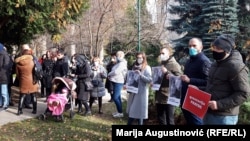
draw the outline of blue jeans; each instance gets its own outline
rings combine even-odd
[[[9,106],[9,98],[8,89],[8,85],[6,84],[0,84],[0,106],[7,107]]]
[[[207,113],[204,118],[203,121],[205,125],[236,125],[238,121],[238,117],[237,115],[235,116],[228,116],[216,115],[208,113]]]
[[[182,108],[182,112],[187,123],[187,125],[203,125],[203,120],[197,116],[186,110]]]
[[[122,107],[121,92],[123,88],[123,83],[118,83],[112,82],[113,84],[113,100],[116,106],[118,112],[121,113],[123,112]]]

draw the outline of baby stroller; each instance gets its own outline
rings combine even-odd
[[[70,118],[72,119],[74,116],[74,106],[73,102],[76,97],[75,88],[76,90],[76,85],[74,81],[68,78],[60,77],[55,77],[52,81],[52,92],[47,99],[47,108],[44,114],[39,115],[39,119],[46,120],[48,116],[52,115],[53,116],[55,117],[56,121],[64,121],[63,112],[69,110],[70,110]]]

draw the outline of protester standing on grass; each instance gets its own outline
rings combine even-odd
[[[3,108],[5,110],[8,108],[9,104],[9,94],[8,90],[9,78],[9,72],[11,71],[11,67],[10,65],[11,63],[10,58],[8,54],[4,48],[4,47],[0,42],[0,108]]]
[[[33,105],[33,109],[32,113],[35,114],[36,114],[37,110],[37,100],[36,95],[38,91],[38,83],[34,83],[33,76],[33,69],[34,65],[35,65],[33,60],[32,51],[30,50],[25,50],[22,52],[22,56],[19,57],[15,59],[16,67],[16,74],[19,81],[20,94],[19,99],[18,110],[17,115],[23,114],[22,107],[23,107],[23,103],[25,99],[26,95],[30,95],[32,100]]]
[[[87,58],[83,55],[77,54],[75,55],[76,65],[77,63],[76,69],[75,76],[72,77],[76,77],[77,81],[76,80],[77,89],[76,89],[78,105],[78,113],[82,113],[83,112],[82,105],[84,105],[85,109],[84,116],[88,116],[92,114],[88,103],[89,101],[90,93],[91,92],[86,89],[85,81],[91,81],[91,72],[90,63],[89,65]]]
[[[206,86],[208,77],[208,72],[211,65],[211,61],[209,59],[202,51],[203,47],[202,40],[198,38],[193,38],[189,40],[189,58],[186,62],[185,66],[184,67],[184,75],[181,75],[182,83],[182,87],[181,94],[182,92],[181,99],[181,107],[182,107],[186,94],[188,87],[189,84],[197,86],[199,89],[204,90]],[[185,118],[187,124],[190,125],[202,125],[203,123],[202,119],[188,111],[182,108],[182,111]]]
[[[109,102],[113,102],[113,87],[112,82],[108,79],[106,79],[105,86],[105,87],[110,95],[110,99]],[[114,53],[112,54],[111,55],[110,61],[106,67],[107,73],[111,72],[112,69],[116,62],[116,54]]]
[[[180,65],[175,59],[173,55],[173,52],[172,47],[166,44],[164,44],[163,47],[160,52],[161,65],[162,77],[161,75],[162,80],[160,83],[160,87],[158,91],[155,92],[155,100],[157,113],[157,117],[159,125],[175,125],[174,115],[175,111],[175,106],[171,105],[172,104],[167,104],[168,99],[169,95],[169,82],[168,75],[172,75],[179,76],[182,74],[181,66]]]
[[[136,119],[138,120],[138,124],[141,125],[143,125],[143,121],[144,119],[148,119],[148,104],[149,86],[150,82],[151,84],[152,78],[151,67],[147,64],[147,60],[146,56],[144,52],[140,52],[136,54],[136,61],[133,66],[132,70],[139,75],[138,82],[138,92],[136,93],[129,93],[129,96],[127,102],[127,110],[128,116],[129,118],[127,123],[128,125],[132,125],[133,121]]]
[[[238,121],[238,117],[240,109],[239,108],[247,99],[250,95],[250,90],[249,79],[248,75],[249,71],[248,67],[243,62],[241,54],[236,50],[234,49],[236,45],[234,39],[231,35],[223,34],[216,38],[212,44],[213,57],[215,61],[212,65],[210,69],[208,77],[208,81],[206,91],[211,94],[211,99],[208,104],[209,108],[204,118],[204,124],[221,125],[236,125]]]
[[[124,59],[125,55],[123,51],[118,51],[116,54],[117,62],[112,69],[110,73],[108,73],[108,79],[112,82],[113,86],[113,99],[116,106],[117,112],[113,113],[113,117],[116,118],[122,117],[124,116],[123,113],[122,105],[121,92],[123,88],[125,82],[127,71],[127,62],[125,58]]]
[[[92,91],[90,93],[90,98],[89,102],[90,104],[90,108],[92,108],[92,105],[97,98],[98,102],[98,106],[99,110],[98,112],[99,114],[103,114],[102,107],[102,99],[104,95],[105,97],[106,91],[104,83],[104,79],[108,78],[107,77],[107,72],[105,68],[102,65],[100,61],[101,61],[99,57],[94,57],[91,65],[92,75],[91,73],[92,83],[94,87]]]

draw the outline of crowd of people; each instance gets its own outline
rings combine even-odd
[[[169,45],[164,44],[160,50],[159,56],[160,60],[159,65],[161,68],[161,80],[159,89],[154,92],[157,116],[158,125],[175,125],[175,110],[176,106],[167,103],[170,91],[170,85],[169,76],[178,76],[181,81],[180,107],[187,125],[202,125],[213,124],[234,125],[238,123],[239,107],[246,101],[250,94],[249,80],[248,75],[248,67],[245,65],[241,55],[236,49],[235,40],[231,35],[224,34],[217,37],[212,43],[211,49],[213,56],[212,61],[204,54],[202,40],[196,37],[190,39],[188,43],[188,51],[189,56],[184,63],[179,63],[173,55],[173,48]],[[128,65],[124,52],[120,50],[115,53],[110,54],[110,60],[108,64],[104,66],[101,59],[96,56],[90,60],[85,56],[80,54],[73,54],[70,59],[67,58],[63,49],[60,48],[53,52],[49,50],[39,59],[43,70],[43,77],[40,82],[41,88],[41,96],[48,98],[52,92],[52,80],[56,77],[65,77],[69,78],[75,82],[77,87],[76,92],[75,106],[78,106],[77,114],[88,116],[93,114],[92,107],[96,99],[98,102],[98,114],[103,114],[102,98],[107,92],[111,95],[109,102],[113,102],[117,111],[111,115],[115,118],[120,118],[124,117],[123,104],[121,97],[122,90],[126,89]],[[4,48],[3,44],[0,44],[0,93],[0,107],[6,110],[12,104],[10,87],[15,84],[19,87],[20,91],[17,115],[23,114],[22,108],[27,108],[32,109],[33,114],[37,114],[37,103],[38,83],[33,83],[32,73],[34,65],[33,58],[35,57],[27,44],[23,45],[19,53],[13,60]],[[152,87],[153,75],[151,67],[147,62],[147,55],[143,52],[139,52],[134,56],[136,59],[131,68],[132,72],[138,75],[137,84],[137,92],[128,92],[126,112],[128,116],[127,125],[131,125],[135,124],[144,125],[144,120],[148,119],[148,106],[150,85]],[[194,85],[199,89],[210,94],[211,98],[208,103],[208,109],[203,119],[193,113],[182,107],[186,97],[187,91],[189,85]],[[93,83],[93,90],[87,90],[86,81]],[[16,73],[16,80],[12,85],[11,75]],[[136,119],[139,123],[133,123]]]

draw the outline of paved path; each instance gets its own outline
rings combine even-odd
[[[15,106],[11,106],[6,110],[2,110],[1,108],[0,115],[0,126],[11,122],[15,122],[30,118],[33,118],[44,112],[46,108],[45,98],[38,98],[37,113],[38,114],[32,114],[32,109],[29,109],[23,108],[23,114],[19,116],[16,115],[17,111],[17,106],[19,105],[15,104]]]
[[[45,110],[47,106],[45,102],[45,98],[39,98],[38,97],[37,114],[32,114],[32,109],[29,109],[23,108],[23,114],[18,116],[16,115],[17,111],[17,103],[15,106],[11,106],[6,110],[2,110],[2,107],[0,110],[0,126],[1,126],[8,123],[12,122],[16,122],[31,118],[34,118],[45,112]],[[103,103],[107,103],[110,98],[110,94],[107,93],[103,98]],[[122,92],[122,99],[126,99],[126,92]]]

